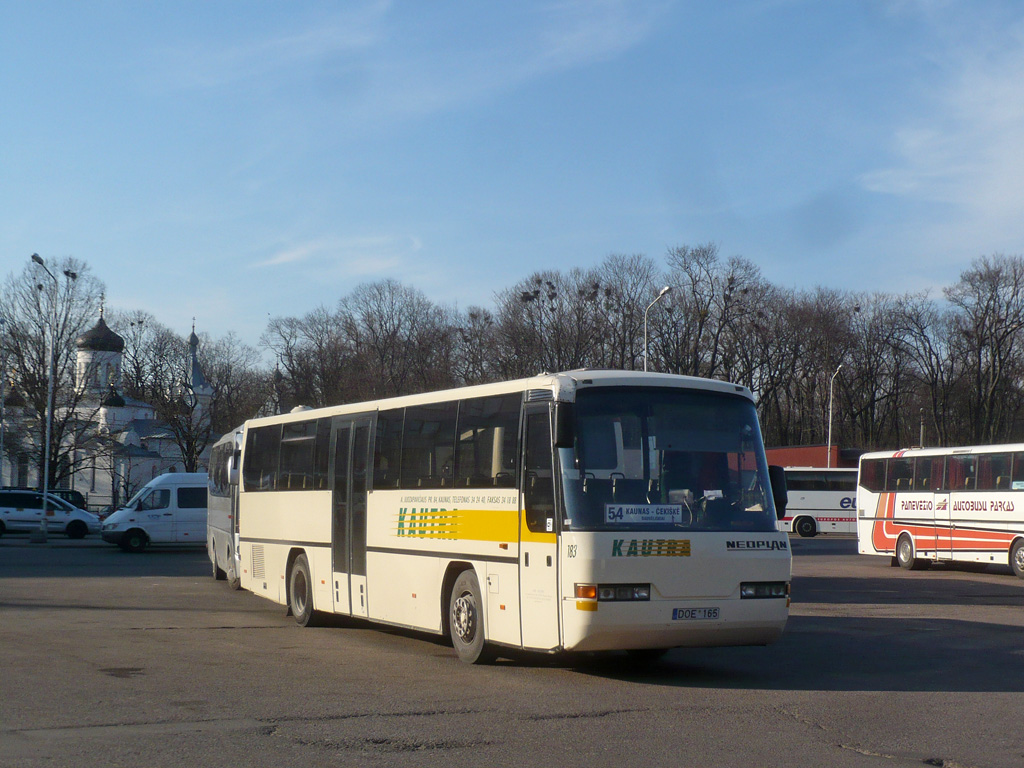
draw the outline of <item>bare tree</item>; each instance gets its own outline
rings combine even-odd
[[[9,276],[4,285],[0,313],[5,321],[6,332],[3,338],[15,388],[27,401],[27,435],[4,446],[7,453],[11,449],[33,451],[39,477],[43,476],[48,411],[52,415],[50,462],[48,470],[51,487],[62,485],[74,474],[82,455],[77,449],[85,440],[92,427],[88,414],[82,414],[83,394],[75,385],[76,351],[75,340],[97,315],[103,287],[101,282],[89,274],[89,267],[83,262],[70,257],[48,263],[49,275],[38,264],[28,263],[20,273]],[[52,399],[49,384],[51,365],[53,378]]]
[[[953,320],[957,350],[969,364],[969,374],[972,384],[966,407],[973,429],[970,434],[971,443],[992,442],[1008,437],[1021,403],[1018,380],[1021,366],[1022,329],[1024,325],[1024,258],[995,255],[979,257],[961,276],[959,281],[945,290],[946,299],[958,310]]]

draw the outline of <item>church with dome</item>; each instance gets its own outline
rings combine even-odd
[[[140,488],[159,474],[184,470],[181,447],[172,425],[161,421],[154,405],[124,395],[120,388],[125,340],[106,324],[102,307],[96,324],[76,339],[75,392],[73,412],[66,411],[75,443],[72,450],[64,446],[71,467],[68,480],[57,485],[81,492],[89,508],[98,510],[122,505]],[[188,342],[189,359],[184,361],[188,376],[171,396],[180,398],[189,410],[188,419],[194,424],[208,423],[210,405],[214,392],[204,376],[198,360],[199,339],[193,326]],[[0,485],[40,487],[35,464],[27,450],[13,456],[0,456]],[[18,393],[10,389],[4,401],[5,427],[9,435],[25,422],[27,404]],[[206,469],[209,447],[200,454],[200,471]]]

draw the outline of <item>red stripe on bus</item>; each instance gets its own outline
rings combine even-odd
[[[1013,532],[1005,532],[982,531],[967,529],[955,529],[945,526],[898,523],[893,521],[895,509],[895,493],[881,493],[876,510],[876,520],[872,527],[872,543],[876,551],[894,551],[897,538],[902,533],[907,532],[913,537],[916,547],[920,542],[925,545],[919,548],[929,550],[992,550],[999,551],[1007,549],[1017,535]]]

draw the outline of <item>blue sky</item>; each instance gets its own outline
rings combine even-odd
[[[612,253],[643,253],[660,261],[669,247],[716,241],[724,256],[743,255],[783,287],[902,292],[949,285],[979,254],[1024,254],[1024,5],[1018,2],[931,0],[660,2],[573,0],[508,2],[19,2],[0,0],[0,277],[20,271],[30,254],[83,259],[107,286],[110,307],[145,310],[183,334],[196,316],[198,329],[256,343],[270,316],[299,315],[336,301],[361,282],[392,276],[445,304],[492,306],[494,293],[541,269],[593,266]]]

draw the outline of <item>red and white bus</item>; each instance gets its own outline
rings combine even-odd
[[[1024,444],[920,449],[868,453],[861,457],[857,493],[859,553],[889,555],[894,563],[911,570],[939,561],[1009,564],[1018,577],[1024,578]]]

